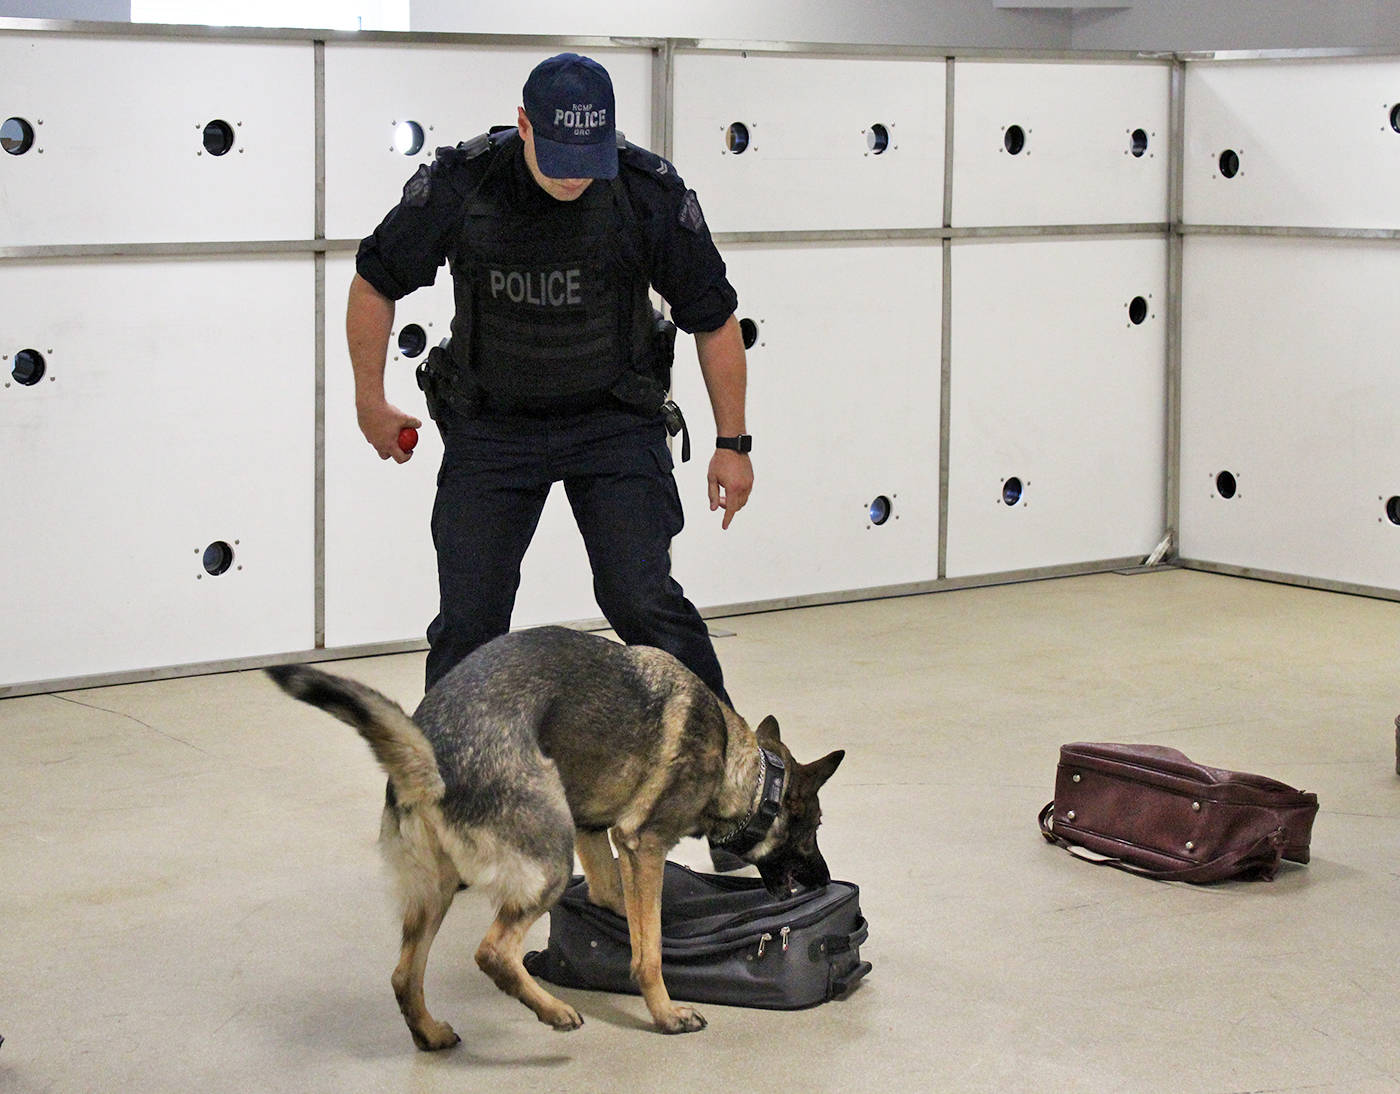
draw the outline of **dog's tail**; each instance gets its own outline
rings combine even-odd
[[[431,744],[417,725],[398,704],[366,685],[301,665],[269,667],[265,672],[289,695],[324,710],[355,728],[366,741],[388,776],[398,801],[406,806],[442,800],[445,789]]]

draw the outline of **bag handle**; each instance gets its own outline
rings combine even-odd
[[[1276,828],[1247,848],[1231,850],[1208,862],[1175,869],[1159,869],[1137,865],[1115,857],[1102,855],[1071,843],[1053,831],[1053,818],[1054,800],[1042,809],[1039,818],[1041,832],[1048,842],[1058,844],[1077,857],[1096,864],[1113,866],[1122,870],[1161,881],[1204,882],[1223,880],[1236,872],[1241,865],[1267,851],[1272,850],[1273,867],[1276,867],[1286,835],[1286,828]],[[1264,877],[1272,880],[1272,869],[1265,869]]]
[[[851,932],[846,935],[827,935],[814,939],[809,945],[809,959],[815,962],[822,960],[824,956],[834,956],[857,948],[867,940],[869,932],[868,923],[863,916],[859,916]]]

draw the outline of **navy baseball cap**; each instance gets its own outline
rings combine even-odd
[[[535,152],[540,171],[549,178],[612,179],[618,175],[614,93],[609,73],[597,62],[574,53],[563,53],[545,60],[533,69],[523,88],[523,106],[534,133]]]

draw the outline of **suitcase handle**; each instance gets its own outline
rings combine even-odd
[[[846,935],[828,935],[814,940],[809,946],[809,960],[820,961],[824,955],[834,955],[844,953],[856,948],[868,939],[868,922],[862,916],[857,919],[854,930]]]

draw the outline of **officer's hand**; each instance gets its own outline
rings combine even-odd
[[[708,473],[708,489],[711,512],[724,508],[722,528],[727,530],[735,514],[747,503],[753,486],[754,476],[751,460],[748,454],[721,448],[715,451],[710,463]]]
[[[404,451],[399,445],[399,431],[406,427],[417,429],[422,426],[422,422],[386,402],[373,405],[357,407],[357,417],[362,434],[383,460],[392,459],[401,465],[412,458],[412,452]]]

